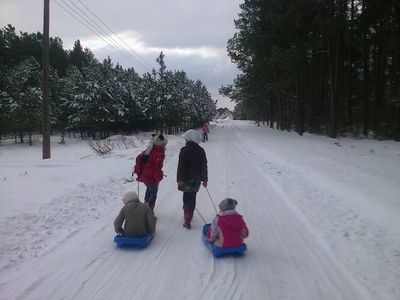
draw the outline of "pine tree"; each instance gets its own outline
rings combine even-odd
[[[80,131],[82,139],[87,136],[105,138],[112,132],[129,131],[140,129],[155,129],[173,132],[181,128],[196,126],[211,118],[215,112],[215,103],[211,98],[205,86],[199,81],[195,83],[187,77],[184,71],[174,72],[167,70],[162,51],[156,60],[161,67],[140,77],[133,68],[125,70],[117,62],[115,66],[109,57],[100,64],[90,49],[83,47],[78,39],[71,51],[64,51],[61,38],[51,38],[50,91],[53,129],[61,132],[62,140],[67,131]],[[3,71],[0,75],[0,119],[2,133],[19,132],[22,142],[25,133],[40,129],[41,99],[41,74],[39,61],[41,61],[41,34],[15,33],[15,29],[10,25],[0,30],[0,66]]]
[[[24,132],[29,132],[29,142],[32,146],[32,131],[36,128],[38,128],[41,121],[41,111],[42,105],[41,96],[40,81],[41,71],[40,66],[35,59],[32,57],[23,61],[18,65],[12,69],[9,75],[6,91],[8,95],[8,103],[10,108],[10,118],[11,126],[15,131],[19,132],[20,142],[24,143]]]

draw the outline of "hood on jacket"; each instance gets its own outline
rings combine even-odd
[[[165,147],[167,145],[168,141],[166,137],[162,134],[158,134],[160,135],[156,135],[153,139],[152,144],[154,145],[161,146]]]
[[[145,155],[150,155],[154,145],[161,146],[165,148],[168,142],[167,138],[162,134],[152,134],[153,139],[151,140],[149,145],[146,149],[145,151]]]
[[[201,134],[193,129],[191,129],[187,131],[182,135],[185,140],[189,142],[190,141],[194,142],[198,144],[202,141],[202,137]]]
[[[139,198],[136,192],[134,191],[129,191],[131,192],[127,192],[124,196],[122,200],[124,204],[126,204],[130,201],[139,201]]]

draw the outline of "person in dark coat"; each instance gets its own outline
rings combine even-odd
[[[114,222],[114,226],[116,233],[126,236],[135,237],[140,237],[149,234],[154,234],[156,227],[156,220],[153,211],[145,204],[140,201],[136,192],[132,191],[125,194],[122,200],[124,205],[120,211]]]
[[[208,178],[207,161],[206,154],[203,148],[198,144],[202,141],[202,137],[200,133],[192,129],[191,129],[182,134],[186,141],[186,145],[180,150],[177,172],[177,176],[178,190],[183,191],[183,200],[184,222],[183,226],[188,229],[191,229],[191,223],[196,205],[196,196],[201,184],[205,187],[207,187]]]
[[[138,174],[137,181],[142,182],[146,185],[146,189],[144,201],[154,212],[154,209],[157,198],[159,183],[163,178],[163,172],[162,170],[165,157],[165,150],[167,143],[167,139],[164,135],[160,134],[154,136],[149,146],[143,153],[141,160],[142,166],[141,170]]]

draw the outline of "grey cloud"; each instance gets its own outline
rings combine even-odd
[[[233,19],[237,18],[238,6],[241,1],[235,0],[203,0],[199,1],[175,0],[167,1],[163,0],[143,1],[122,0],[117,2],[93,0],[82,1],[88,7],[106,24],[117,33],[128,30],[141,33],[144,42],[153,47],[195,47],[204,46],[225,47],[228,38],[232,36],[234,31]],[[42,2],[26,0],[15,1],[11,0],[1,0],[0,19],[5,23],[10,23],[17,27],[17,30],[28,31],[42,31],[43,13],[43,7]],[[58,3],[67,8],[66,3],[78,11],[71,2],[83,8],[77,0],[51,1],[51,34],[59,36],[64,40],[79,38],[83,39],[94,34],[56,4]],[[97,20],[89,12],[85,11],[92,19]]]
[[[147,49],[156,48],[161,49],[180,48],[198,48],[207,47],[220,49],[221,56],[204,57],[197,55],[182,55],[172,54],[165,51],[167,68],[173,70],[185,70],[191,79],[199,79],[204,82],[212,93],[214,97],[218,97],[218,86],[232,82],[237,73],[237,69],[226,56],[226,48],[227,40],[232,37],[235,30],[233,20],[238,18],[239,5],[244,0],[122,0],[116,1],[94,0],[80,0],[88,7],[106,24],[116,33],[133,32],[139,34],[141,39]],[[77,21],[58,6],[55,1],[66,6],[61,0],[50,1],[51,7],[50,36],[60,36],[64,43],[64,47],[70,50],[75,40],[80,39],[83,45],[92,49],[97,57],[101,60],[109,55],[115,63],[120,62],[122,66],[127,67],[133,66],[130,61],[110,47],[94,49],[88,43],[98,36]],[[43,2],[27,0],[0,0],[0,19],[4,26],[9,23],[16,27],[17,31],[35,32],[43,29]],[[140,54],[153,65],[157,67],[155,60],[159,53],[150,52],[146,54]],[[71,2],[80,5],[79,0],[63,0],[72,6]],[[148,71],[138,65],[136,68],[139,72]]]
[[[220,47],[226,45],[227,38],[233,35],[234,29],[233,18],[237,18],[238,6],[241,1],[235,0],[217,0],[200,0],[202,1],[172,0],[169,1],[161,0],[143,2],[145,1],[119,1],[118,7],[111,8],[107,11],[107,15],[103,10],[102,17],[117,30],[129,29],[133,31],[142,32],[145,43],[154,47],[195,47],[204,45]],[[118,18],[118,14],[121,10],[127,13],[125,18]],[[98,1],[93,0],[88,3],[95,7]]]

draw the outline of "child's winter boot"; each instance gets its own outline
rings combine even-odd
[[[185,213],[184,217],[185,223],[184,221],[183,227],[188,228],[186,229],[191,229],[191,222],[193,215],[193,213],[188,210],[186,210]]]

